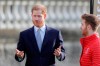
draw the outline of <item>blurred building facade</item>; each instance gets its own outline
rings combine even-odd
[[[66,60],[63,62],[61,62],[57,61],[57,66],[62,66],[60,65],[67,66],[79,66],[79,58],[81,50],[81,46],[79,44],[79,39],[81,36],[80,30],[81,20],[81,15],[85,13],[89,13],[90,8],[89,4],[89,0],[0,0],[0,66],[24,66],[24,64],[25,60],[23,63],[17,63],[14,59],[15,48],[16,48],[19,35],[19,32],[23,30],[33,26],[31,18],[31,9],[34,4],[39,3],[44,4],[47,8],[48,16],[47,14],[46,23],[47,25],[52,27],[57,28],[61,30],[64,38],[65,43],[64,45],[66,49]]]

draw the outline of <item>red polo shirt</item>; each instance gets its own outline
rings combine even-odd
[[[82,38],[80,40],[82,47],[82,53],[80,59],[80,66],[100,66],[100,39],[98,34],[96,33],[93,34],[93,35]]]

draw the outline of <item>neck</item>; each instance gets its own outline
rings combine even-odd
[[[39,28],[40,28],[44,26],[44,24],[40,26],[35,26]]]
[[[43,26],[38,26],[36,27],[41,28]]]
[[[88,36],[89,36],[97,32],[95,31],[92,30],[88,31],[87,37]]]

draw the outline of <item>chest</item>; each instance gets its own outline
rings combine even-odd
[[[91,66],[92,62],[91,56],[92,58],[91,53],[92,55],[91,48],[92,47],[85,47],[82,51],[81,58],[80,56],[80,61],[81,65],[87,66]]]

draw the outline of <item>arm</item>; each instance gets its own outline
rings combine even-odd
[[[59,61],[63,61],[65,58],[65,52],[62,52],[62,50],[59,56],[56,56],[56,57]]]
[[[94,46],[93,48],[92,55],[92,66],[100,66],[100,42],[98,46]]]
[[[23,61],[25,57],[25,50],[24,49],[26,48],[24,47],[24,40],[23,40],[22,33],[20,33],[19,41],[17,45],[17,50],[16,50],[15,58],[19,62]],[[22,52],[22,51],[24,52],[24,56],[23,57],[17,55],[18,51]],[[17,50],[19,50],[17,51]]]
[[[60,61],[63,61],[65,58],[65,50],[63,46],[63,39],[60,31],[59,31],[57,36],[56,45],[55,47],[59,50],[60,54],[58,57],[56,54],[56,58]]]

